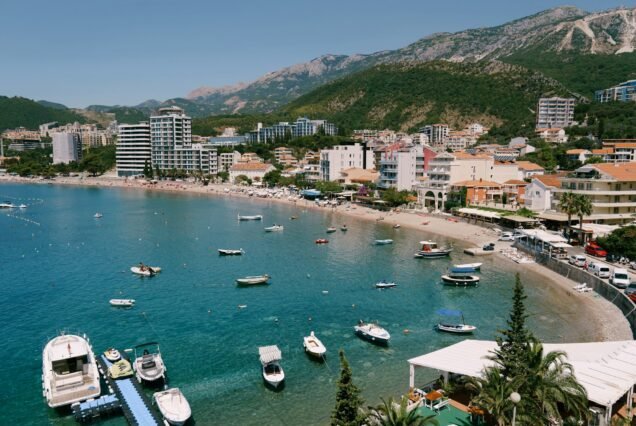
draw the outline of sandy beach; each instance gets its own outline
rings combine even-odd
[[[267,198],[251,197],[234,185],[224,184],[212,184],[205,186],[199,183],[164,181],[152,184],[139,180],[105,177],[90,178],[66,177],[49,180],[33,179],[2,175],[0,179],[0,183],[21,183],[67,185],[110,188],[129,188],[133,190],[144,190],[196,194],[234,198],[251,198],[266,203],[274,202],[315,210],[329,210],[350,220],[382,221],[390,225],[398,224],[402,227],[434,234],[447,238],[460,241],[467,245],[480,247],[486,243],[497,241],[497,233],[493,230],[461,221],[449,220],[449,216],[401,212],[382,212],[357,205],[332,207],[321,207],[308,200],[289,200],[285,198]],[[523,275],[532,274],[536,277],[547,297],[555,297],[562,298],[570,308],[574,308],[577,315],[588,317],[591,330],[586,330],[598,341],[632,340],[632,332],[628,323],[618,308],[608,301],[593,293],[577,293],[572,287],[578,284],[538,264],[516,264],[496,251],[492,256],[498,256],[502,262],[510,262]],[[496,242],[498,249],[511,243]]]

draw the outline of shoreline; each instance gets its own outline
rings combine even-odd
[[[315,211],[334,213],[352,220],[381,221],[389,225],[399,224],[402,228],[429,233],[442,237],[460,241],[465,244],[481,247],[483,244],[497,240],[497,234],[494,230],[461,221],[457,222],[448,221],[446,217],[421,213],[391,212],[382,212],[354,204],[349,208],[341,206],[335,207],[321,207],[308,200],[294,201],[283,198],[262,198],[235,191],[236,186],[228,184],[212,184],[205,186],[196,183],[165,181],[154,184],[139,180],[127,180],[112,177],[80,178],[56,178],[54,181],[16,177],[4,175],[0,177],[0,183],[75,186],[143,190],[168,193],[180,193],[257,200],[268,203],[273,202]],[[593,293],[580,294],[571,288],[578,284],[538,264],[512,264],[511,270],[534,275],[539,278],[541,290],[563,299],[570,298],[576,307],[577,314],[586,317],[593,330],[587,332],[590,341],[632,340],[632,331],[621,311],[609,301]],[[513,262],[503,256],[498,250],[492,255],[506,262]],[[497,247],[510,245],[497,241]]]

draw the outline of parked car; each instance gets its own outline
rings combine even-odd
[[[494,251],[495,249],[495,245],[494,243],[490,243],[485,245],[482,247],[482,250],[487,251]]]
[[[595,242],[591,242],[586,245],[585,250],[586,253],[596,257],[605,257],[607,256],[607,252]]]
[[[515,239],[515,238],[512,232],[503,232],[499,238],[500,241],[514,241]]]
[[[605,257],[606,257],[606,261],[612,263],[618,262],[621,258],[621,256],[613,253],[607,253]]]
[[[636,282],[631,282],[628,286],[624,291],[624,292],[632,301],[636,301]]]
[[[618,288],[627,288],[630,284],[630,277],[627,270],[622,268],[615,268],[613,271],[611,276],[609,280],[610,284],[611,284]]]
[[[610,269],[607,265],[600,263],[599,263],[594,262],[589,265],[588,270],[590,272],[594,275],[598,276],[600,278],[609,278],[610,276]]]
[[[568,262],[573,265],[579,267],[584,267],[586,262],[586,257],[582,255],[570,255],[569,258]]]

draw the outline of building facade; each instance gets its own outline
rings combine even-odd
[[[412,190],[414,186],[418,183],[418,178],[424,177],[424,154],[421,145],[410,145],[397,143],[382,150],[380,158],[379,169],[380,174],[378,186],[382,188],[394,188],[398,190]]]
[[[598,102],[614,102],[612,101],[625,102],[636,101],[636,80],[631,80],[618,84],[618,85],[607,89],[595,91],[595,100]]]
[[[148,122],[141,122],[137,124],[123,124],[118,127],[118,139],[116,149],[116,165],[117,175],[121,177],[135,176],[143,174],[146,163],[152,166],[150,126]]]
[[[552,98],[540,98],[538,102],[536,114],[536,129],[553,128],[562,128],[571,126],[574,122],[574,108],[577,101],[573,98],[550,97]]]
[[[53,164],[66,164],[80,161],[82,157],[82,146],[80,140],[79,135],[75,133],[57,133],[53,135],[52,145],[53,147]]]
[[[241,158],[241,154],[237,151],[234,151],[230,153],[222,153],[218,155],[219,167],[219,171],[228,171],[235,164],[239,162]]]
[[[325,135],[336,136],[338,131],[336,125],[325,120],[311,120],[306,117],[299,117],[294,123],[284,122],[280,122],[269,127],[263,127],[262,123],[258,123],[257,128],[253,131],[249,133],[248,138],[250,143],[259,143],[274,142],[274,141],[313,135],[323,131]]]
[[[372,151],[366,148],[366,146],[357,143],[353,145],[335,145],[332,149],[320,151],[320,161],[321,179],[324,181],[335,181],[339,179],[342,170],[352,168],[371,169],[375,169],[375,159]]]
[[[254,182],[258,182],[262,181],[263,177],[269,172],[275,170],[275,167],[270,164],[254,162],[250,162],[248,163],[237,163],[232,166],[229,170],[229,174],[230,182],[235,183],[238,176],[245,176],[250,179]]]

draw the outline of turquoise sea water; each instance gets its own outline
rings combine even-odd
[[[24,212],[0,212],[0,313],[0,359],[0,400],[2,424],[74,424],[73,420],[47,408],[41,396],[41,348],[59,330],[79,330],[89,336],[98,353],[112,345],[122,349],[148,341],[160,341],[171,385],[181,388],[190,402],[197,424],[287,425],[328,423],[338,375],[337,349],[344,348],[367,403],[377,403],[380,397],[398,396],[408,390],[408,359],[458,341],[462,338],[433,331],[437,308],[462,309],[468,322],[480,327],[474,338],[492,339],[497,329],[504,326],[510,303],[514,264],[483,257],[482,284],[477,288],[446,288],[438,280],[450,264],[476,261],[456,250],[451,259],[415,260],[412,255],[425,236],[443,243],[450,242],[427,233],[362,221],[346,222],[350,230],[325,236],[327,226],[340,226],[346,219],[332,212],[306,210],[263,201],[127,190],[0,184],[0,202],[10,198],[30,205]],[[526,274],[530,325],[540,337],[553,341],[586,339],[585,320],[559,301],[559,294],[537,278]],[[287,377],[285,390],[275,393],[263,387],[257,347],[276,343],[283,350],[283,364]],[[389,348],[376,347],[354,336],[353,327],[359,319],[377,320],[393,334]],[[315,363],[303,353],[302,338],[313,330],[329,350],[326,364]],[[234,278],[265,273],[272,275],[270,287],[236,288]],[[150,279],[133,276],[128,268],[140,262],[163,267],[163,273]],[[126,310],[109,307],[109,298],[136,298],[136,307]],[[244,248],[246,255],[238,257],[218,257],[216,248]],[[372,284],[381,279],[395,280],[400,286],[390,290],[375,290]],[[264,222],[237,222],[238,214],[264,214]],[[285,224],[283,233],[264,233],[263,228],[274,223]],[[394,245],[373,246],[373,239],[394,238]],[[101,423],[112,425],[126,424],[122,416]],[[315,238],[329,238],[329,245],[314,245]],[[418,382],[434,377],[418,371]],[[94,212],[103,212],[103,219],[93,219]]]

